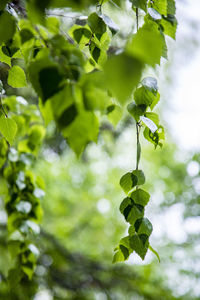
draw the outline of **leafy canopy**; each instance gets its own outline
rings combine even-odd
[[[140,25],[139,29],[125,39],[123,46],[116,46],[115,41],[120,37],[120,26],[113,21],[111,16],[104,14],[104,5],[115,5],[123,11],[123,1],[97,1],[93,0],[81,1],[48,0],[44,1],[31,0],[27,1],[1,1],[0,8],[0,60],[8,74],[1,78],[1,106],[0,127],[1,159],[2,175],[7,184],[5,205],[8,217],[9,248],[17,262],[8,275],[9,280],[21,280],[25,277],[32,278],[38,257],[38,250],[33,242],[33,236],[39,235],[42,212],[39,199],[44,196],[44,185],[42,179],[35,176],[30,167],[36,158],[45,135],[45,127],[53,121],[77,156],[81,155],[89,142],[97,142],[102,119],[106,118],[116,125],[126,107],[136,123],[137,147],[136,168],[122,176],[120,184],[126,195],[119,209],[130,225],[128,235],[121,239],[116,249],[113,262],[124,261],[134,252],[144,259],[148,249],[157,254],[149,244],[149,238],[152,232],[152,224],[143,214],[151,196],[141,187],[145,182],[144,173],[139,168],[141,154],[140,131],[144,127],[144,137],[156,147],[161,146],[164,139],[164,129],[159,123],[159,116],[152,111],[160,99],[156,77],[143,77],[143,71],[150,67],[155,67],[160,64],[162,58],[167,58],[165,35],[175,38],[177,23],[175,16],[175,2],[171,0],[160,1],[140,0],[131,0],[134,17],[136,11],[136,28]],[[74,17],[72,22],[63,28],[59,17],[55,17],[57,9],[66,9],[71,12],[88,11],[88,15],[83,17]],[[27,86],[33,88],[38,102],[31,104],[21,97],[16,97],[25,90]],[[143,11],[144,18],[138,24],[138,12]],[[5,92],[9,86],[14,96],[8,96]]]

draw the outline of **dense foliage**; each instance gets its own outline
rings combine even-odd
[[[166,34],[175,40],[177,22],[175,16],[175,1],[171,0],[91,1],[62,1],[50,0],[44,1],[31,0],[27,1],[3,1],[0,5],[0,17],[1,105],[0,128],[1,135],[0,160],[2,179],[2,188],[7,216],[8,244],[9,250],[16,262],[8,272],[8,280],[13,285],[28,279],[32,279],[39,254],[34,237],[40,234],[39,224],[42,217],[40,200],[44,195],[44,183],[42,178],[34,174],[31,170],[46,134],[45,128],[55,122],[58,139],[64,137],[72,150],[80,157],[89,142],[97,142],[99,133],[105,120],[110,121],[115,126],[122,118],[126,106],[136,125],[137,152],[135,169],[121,176],[120,184],[126,195],[120,206],[120,210],[129,224],[128,236],[121,239],[114,255],[113,262],[127,260],[130,254],[134,252],[144,259],[149,248],[159,257],[157,253],[149,244],[149,238],[152,232],[152,224],[143,214],[151,195],[140,187],[145,183],[144,173],[139,168],[141,152],[140,133],[143,129],[144,138],[156,147],[161,146],[164,139],[164,128],[160,124],[158,115],[153,111],[160,98],[156,78],[144,75],[161,63],[161,58],[167,58]],[[127,23],[129,30],[124,34],[117,23],[112,20],[112,13],[108,17],[108,13],[116,10],[127,14],[127,7],[132,9],[131,24]],[[25,101],[26,93],[32,96]]]

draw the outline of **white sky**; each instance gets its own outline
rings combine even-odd
[[[177,53],[175,53],[174,62],[171,67],[172,69],[176,69],[172,75],[172,79],[175,83],[172,88],[171,94],[168,100],[170,105],[170,108],[164,117],[168,124],[168,127],[178,146],[184,150],[196,151],[200,151],[200,45],[194,46],[194,52],[191,45],[188,41],[187,37],[194,37],[199,44],[200,40],[200,19],[199,15],[200,11],[200,0],[194,0],[182,1],[184,0],[178,2],[177,9],[177,16],[179,24],[177,35],[177,46],[175,52],[177,48]],[[180,54],[185,51],[185,56]],[[178,65],[175,63],[179,60]]]

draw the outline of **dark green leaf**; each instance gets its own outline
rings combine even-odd
[[[92,33],[89,29],[81,27],[74,27],[78,29],[74,29],[72,32],[72,34],[74,39],[77,43],[83,45],[81,46],[85,46],[89,41],[92,35]]]
[[[142,218],[142,219],[137,220],[135,224],[135,226],[136,230],[139,235],[142,234],[144,234],[148,236],[148,238],[151,234],[153,230],[153,227],[150,221],[146,218]]]
[[[133,236],[135,233],[135,226],[133,225],[131,225],[128,230],[129,236]]]
[[[26,28],[25,28],[20,31],[21,43],[23,44],[33,38],[34,38],[34,36],[33,32]]]
[[[89,15],[88,20],[88,24],[91,29],[94,35],[95,34],[98,38],[99,34],[100,36],[104,34],[103,33],[107,32],[106,31],[106,25],[102,18],[96,13],[93,13]]]
[[[126,221],[130,223],[132,225],[134,225],[137,220],[143,218],[144,214],[144,210],[143,206],[139,205],[136,205],[134,204],[128,213],[127,215],[126,213],[126,209],[124,210],[124,214]]]
[[[175,0],[167,0],[167,14],[174,15],[175,15],[176,11],[176,9]]]
[[[137,185],[143,185],[145,182],[145,176],[142,170],[134,170],[132,173],[133,175],[137,177]]]
[[[148,87],[147,89],[145,86],[143,86],[137,89],[136,90],[134,94],[134,99],[137,105],[142,105],[149,106],[154,105],[155,107],[155,103],[157,103],[158,102],[160,97],[159,93],[151,92]]]
[[[133,250],[140,256],[143,261],[145,257],[148,249],[149,244],[148,239],[148,237],[143,236],[139,236],[136,234],[132,236],[130,236],[130,245]]]
[[[11,58],[6,54],[4,52],[2,49],[4,49],[2,48],[6,46],[2,46],[1,48],[0,46],[0,61],[7,64],[7,65],[11,66]]]
[[[0,44],[4,43],[2,42],[6,42],[11,39],[13,39],[12,38],[14,34],[16,29],[15,20],[13,16],[6,11],[2,12],[0,12]]]
[[[166,16],[168,17],[163,17],[162,20],[159,21],[159,23],[164,34],[169,36],[174,39],[176,38],[177,21],[175,17],[176,16],[170,15]]]
[[[128,198],[125,198],[122,202],[120,206],[120,211],[123,215],[124,214],[124,210],[128,207],[131,208],[133,206],[133,202],[132,199],[127,197]]]
[[[140,116],[144,115],[144,114],[146,110],[146,105],[137,105],[133,102],[131,103],[127,106],[127,108],[128,112],[132,115],[136,122],[139,122],[140,118]]]
[[[47,56],[44,57],[36,60],[30,63],[28,70],[29,72],[29,77],[32,84],[36,92],[42,99],[44,103],[49,98],[50,98],[60,90],[61,90],[63,77],[62,76],[60,71],[59,66],[52,62]]]
[[[164,128],[160,125],[159,124],[158,129],[156,132],[152,133],[149,128],[146,127],[143,133],[145,138],[146,139],[152,143],[153,143],[155,147],[155,149],[158,145],[162,147],[162,143],[160,141],[165,139]]]
[[[8,0],[1,0],[0,6],[0,10],[3,10],[8,2],[10,1]]]

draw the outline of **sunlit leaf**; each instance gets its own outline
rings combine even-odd
[[[8,84],[14,88],[18,88],[25,87],[27,85],[26,76],[23,69],[16,65],[12,67],[11,67],[9,71],[8,78]]]
[[[12,144],[14,141],[15,136],[17,132],[17,127],[16,123],[13,119],[9,118],[6,118],[3,114],[0,118],[0,131],[1,133],[10,144]]]

